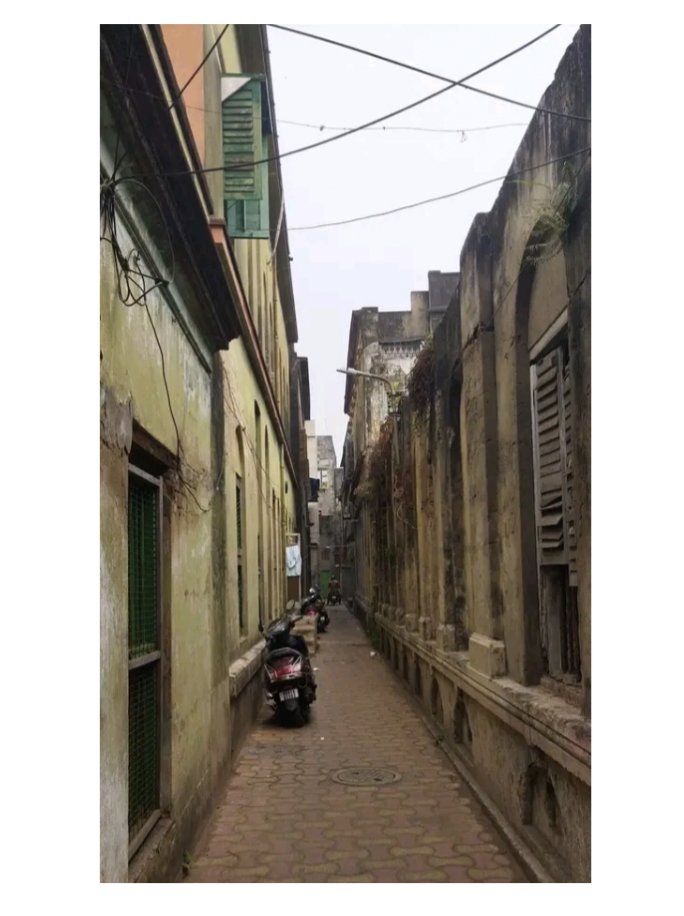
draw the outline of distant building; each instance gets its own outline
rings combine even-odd
[[[344,542],[345,557],[358,555],[359,545],[369,543],[368,515],[350,501],[351,492],[367,471],[363,463],[377,439],[383,422],[406,389],[406,381],[424,344],[439,324],[451,300],[457,295],[460,274],[429,271],[428,276],[428,290],[410,292],[410,311],[380,311],[372,306],[353,311],[350,326],[347,366],[380,377],[372,378],[363,375],[347,377],[344,410],[350,418],[344,445],[342,499],[343,533],[340,538]],[[346,571],[347,586],[366,594],[371,587],[366,566],[357,562],[353,583],[350,569]]]

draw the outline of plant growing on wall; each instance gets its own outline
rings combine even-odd
[[[429,338],[420,352],[407,380],[407,387],[413,409],[419,420],[424,420],[428,413],[435,394],[435,379],[434,374],[435,364],[433,339]]]
[[[541,187],[549,194],[544,204],[534,209],[531,216],[534,226],[529,240],[524,259],[525,266],[534,266],[544,261],[550,260],[562,250],[563,242],[569,226],[572,211],[576,198],[577,175],[569,163],[564,163],[560,182],[554,188],[542,183],[521,181],[516,182],[531,187]]]
[[[379,433],[378,439],[373,448],[370,454],[368,468],[369,477],[377,481],[382,481],[385,477],[386,470],[391,454],[391,448],[394,425],[392,418],[389,416],[384,420]]]

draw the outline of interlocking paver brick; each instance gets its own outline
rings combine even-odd
[[[344,609],[333,609],[331,628],[321,639],[316,661],[319,690],[309,724],[300,729],[286,729],[275,723],[266,707],[245,743],[237,766],[229,778],[193,858],[186,882],[211,882],[522,882],[527,880],[502,839],[458,775],[451,770],[407,698],[405,690],[380,655],[371,658],[369,644],[357,621]],[[346,786],[330,778],[339,769],[362,766],[393,769],[401,779],[388,785]]]
[[[405,872],[401,880],[408,882],[418,882],[422,883],[431,882],[441,882],[443,883],[447,881],[447,874],[443,871],[432,869],[434,870],[411,872],[409,871]]]

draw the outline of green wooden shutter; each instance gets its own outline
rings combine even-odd
[[[232,238],[261,238],[268,239],[270,235],[269,202],[268,185],[268,163],[263,162],[257,167],[262,173],[261,182],[262,194],[259,199],[225,200],[226,221],[229,235]],[[266,138],[263,138],[261,150],[259,158],[263,159],[268,157],[268,146]]]
[[[252,163],[261,158],[262,143],[261,98],[261,86],[258,80],[252,79],[235,91],[231,91],[231,80],[236,80],[240,77],[224,77],[222,81],[222,94],[227,93],[222,101],[223,159],[224,171],[224,200],[257,200],[261,198],[263,171]]]

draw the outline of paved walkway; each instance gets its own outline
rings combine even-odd
[[[187,882],[523,882],[527,880],[502,839],[429,734],[409,702],[405,690],[379,654],[371,658],[369,641],[358,623],[345,608],[331,610],[332,621],[313,658],[319,689],[308,726],[290,730],[274,723],[267,706],[247,741],[212,819],[194,855]],[[347,767],[387,768],[401,775],[397,782],[369,787],[344,785],[332,780],[332,773]]]

